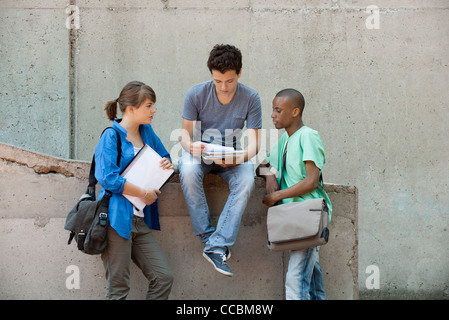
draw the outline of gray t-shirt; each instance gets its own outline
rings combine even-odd
[[[188,91],[185,99],[182,117],[187,120],[197,121],[193,137],[193,141],[201,141],[241,149],[241,144],[242,130],[245,124],[248,129],[259,129],[262,127],[261,104],[258,93],[252,89],[238,82],[236,91],[232,99],[229,103],[224,105],[219,102],[215,90],[215,86],[212,80],[194,86]]]

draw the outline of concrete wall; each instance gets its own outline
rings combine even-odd
[[[324,180],[343,185],[356,185],[359,191],[360,242],[359,285],[361,298],[426,298],[449,299],[449,277],[447,240],[449,219],[448,174],[449,144],[448,138],[449,102],[449,5],[447,0],[374,0],[291,0],[269,1],[264,0],[202,1],[157,0],[107,1],[81,0],[62,1],[2,0],[0,4],[0,141],[60,157],[88,160],[102,130],[108,123],[102,111],[105,100],[117,98],[124,84],[131,80],[140,80],[152,85],[158,96],[155,129],[174,156],[179,151],[173,131],[181,127],[181,115],[184,96],[190,86],[210,78],[206,65],[208,53],[215,43],[231,43],[242,49],[244,66],[241,81],[260,92],[264,113],[265,144],[258,161],[267,153],[276,139],[270,119],[271,101],[277,91],[286,87],[296,87],[306,96],[305,123],[321,132],[328,160],[324,170]],[[79,29],[65,27],[69,14],[65,11],[69,3],[79,9]],[[371,275],[365,271],[373,265],[380,269],[380,289],[371,289],[365,284]],[[367,28],[379,17],[379,28]],[[369,5],[377,5],[379,12],[367,10]]]
[[[86,187],[89,163],[81,161],[69,161],[31,152],[0,143],[0,195],[0,299],[103,299],[105,291],[104,269],[99,256],[88,256],[78,251],[75,244],[67,245],[69,232],[63,229],[66,216]],[[288,261],[288,253],[270,252],[266,245],[266,217],[267,207],[260,203],[266,189],[262,178],[256,178],[256,188],[243,217],[237,241],[231,249],[232,255],[229,263],[235,275],[231,278],[219,274],[202,256],[203,245],[194,234],[177,174],[163,189],[160,197],[161,231],[155,231],[155,235],[174,273],[175,282],[170,299],[276,299],[284,299],[284,278]],[[356,188],[325,184],[335,208],[330,228],[331,232],[329,243],[321,248],[320,261],[324,274],[325,287],[328,299],[357,299],[357,192]],[[212,214],[212,219],[216,221],[228,195],[227,184],[217,176],[206,175],[205,188]],[[141,299],[145,297],[147,282],[137,267],[132,265],[130,299]],[[68,290],[65,281],[74,274],[69,266],[77,266],[80,276],[80,288]]]

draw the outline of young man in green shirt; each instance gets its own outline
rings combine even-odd
[[[321,171],[325,163],[325,156],[323,142],[318,132],[304,125],[302,115],[305,104],[303,95],[295,89],[286,89],[279,92],[273,100],[273,111],[271,116],[276,129],[286,129],[284,133],[265,160],[259,167],[257,171],[258,175],[265,177],[267,194],[263,197],[263,203],[270,207],[278,203],[298,202],[312,198],[325,198],[329,208],[329,220],[331,216],[332,206],[324,189],[321,177]],[[319,265],[319,246],[307,249],[290,252],[290,258],[286,280],[286,300],[325,299],[322,270]],[[282,170],[282,176],[280,181],[270,169],[271,166],[280,173],[285,149],[287,148],[285,166]]]

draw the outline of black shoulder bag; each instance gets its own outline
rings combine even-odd
[[[64,229],[70,231],[68,243],[70,245],[74,237],[79,250],[87,254],[93,255],[102,253],[107,248],[107,231],[109,224],[108,214],[109,200],[112,195],[110,191],[106,190],[104,195],[101,200],[96,200],[95,189],[97,182],[95,175],[95,153],[91,163],[89,178],[89,183],[85,194],[83,194],[76,204],[68,214],[65,223]],[[121,150],[121,139],[117,130],[113,127],[109,127],[104,130],[102,134],[109,128],[114,129],[117,133],[117,166],[120,166]]]

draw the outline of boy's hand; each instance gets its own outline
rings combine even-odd
[[[274,192],[269,194],[268,194],[264,196],[262,201],[266,206],[270,207],[274,206],[277,202],[281,200],[278,196],[278,192]]]
[[[266,177],[265,175],[266,181],[266,189],[267,195],[265,195],[262,201],[263,203],[269,207],[275,205],[279,200],[280,202],[281,198],[279,198],[279,192],[276,192],[279,190],[279,186],[276,177],[273,175],[267,175]]]
[[[269,194],[279,190],[279,186],[276,178],[275,175],[267,175],[265,176],[266,182],[266,193]]]

